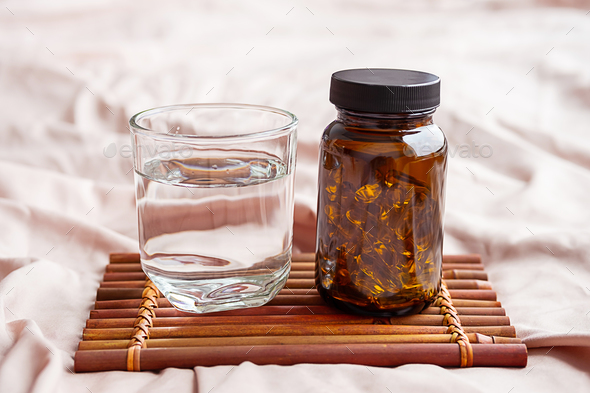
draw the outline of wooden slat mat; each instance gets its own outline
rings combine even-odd
[[[343,363],[377,366],[395,366],[411,363],[433,364],[448,367],[493,366],[510,367],[526,367],[528,351],[518,338],[492,288],[479,255],[456,255],[443,257],[443,287],[435,304],[417,315],[391,318],[361,316],[346,314],[325,304],[314,288],[314,254],[294,254],[291,272],[285,288],[269,303],[262,307],[200,315],[175,310],[142,271],[138,254],[111,254],[104,278],[97,292],[97,300],[88,320],[75,359],[75,372],[118,370],[138,371],[159,370],[167,367],[190,368],[197,366],[236,365],[248,360],[256,364]]]

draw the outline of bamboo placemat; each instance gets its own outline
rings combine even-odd
[[[443,257],[443,286],[435,304],[417,315],[391,318],[371,317],[346,314],[325,304],[314,288],[314,254],[294,254],[291,272],[285,288],[269,303],[262,307],[200,315],[175,310],[142,271],[138,254],[119,254],[112,254],[98,291],[94,309],[90,313],[75,359],[75,372],[119,370],[137,371],[158,370],[168,367],[191,368],[197,366],[236,365],[248,360],[256,364],[343,363],[377,366],[395,366],[411,363],[422,363],[450,367],[490,366],[526,367],[528,351],[518,338],[492,288],[479,255],[451,255]]]

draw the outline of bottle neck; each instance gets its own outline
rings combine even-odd
[[[391,114],[382,114],[352,111],[337,107],[338,113],[337,117],[345,126],[362,129],[368,129],[374,131],[411,130],[428,125],[433,124],[433,116],[435,109],[424,112],[401,113]]]

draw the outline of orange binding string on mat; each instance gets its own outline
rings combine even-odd
[[[145,285],[142,295],[142,301],[139,307],[138,315],[134,323],[134,329],[128,346],[127,359],[127,371],[140,371],[140,352],[142,347],[145,347],[145,342],[149,337],[149,330],[153,325],[153,318],[155,318],[155,313],[154,309],[157,308],[157,299],[161,296],[158,290],[151,280],[147,279]]]
[[[436,306],[441,307],[441,314],[444,315],[443,324],[448,326],[447,333],[452,335],[451,342],[455,342],[459,345],[460,351],[460,367],[471,367],[473,364],[473,352],[471,344],[461,325],[460,319],[452,302],[451,296],[447,288],[445,281],[443,279],[440,293],[434,304]]]

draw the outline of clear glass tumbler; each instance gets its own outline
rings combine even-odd
[[[171,303],[180,310],[201,313],[259,306],[268,302],[283,288],[290,270],[293,218],[293,191],[295,166],[297,118],[289,112],[269,107],[239,104],[196,104],[161,107],[141,112],[130,118],[133,144],[141,264],[144,271]]]

